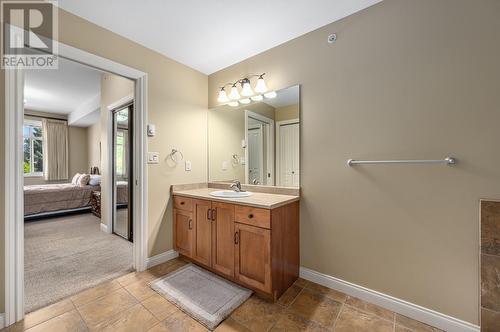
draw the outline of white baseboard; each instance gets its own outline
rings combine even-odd
[[[5,313],[0,313],[0,329],[3,329],[5,326]]]
[[[101,231],[102,231],[106,233],[108,233],[108,226],[106,224],[100,223],[100,227]]]
[[[446,331],[461,332],[480,332],[480,327],[471,323],[446,315],[424,307],[363,287],[304,267],[300,267],[300,277],[305,279],[358,298],[403,315],[417,320]]]
[[[169,250],[169,251],[154,256],[146,259],[146,268],[148,269],[155,266],[166,262],[179,256],[178,252],[177,252],[173,250]]]

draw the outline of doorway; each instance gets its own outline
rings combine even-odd
[[[277,185],[285,187],[299,187],[300,162],[299,153],[299,122],[298,118],[293,120],[281,121],[277,123],[277,171],[278,177]]]
[[[134,156],[133,145],[133,103],[119,107],[112,111],[113,115],[113,158],[112,162],[113,174],[113,194],[112,232],[117,235],[133,243],[133,225],[132,196],[130,188],[132,187],[131,179],[133,178],[133,160]]]
[[[245,179],[246,183],[256,185],[274,185],[274,120],[260,114],[246,110],[245,113],[245,129],[246,135],[245,139],[246,143],[245,156]]]

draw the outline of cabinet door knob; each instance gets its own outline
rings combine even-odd
[[[239,231],[237,231],[236,233],[235,231],[234,238],[234,244],[238,244],[239,242]]]
[[[188,229],[191,230],[192,230],[192,219],[189,219],[188,224]]]
[[[212,215],[212,211],[211,209],[207,209],[207,220],[211,220],[212,218],[211,213]]]
[[[182,201],[181,200],[180,205],[184,205],[185,203],[186,202]]]
[[[216,220],[217,216],[217,211],[216,209],[212,209],[211,220],[214,221]]]

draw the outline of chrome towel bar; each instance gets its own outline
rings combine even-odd
[[[452,157],[446,157],[445,159],[439,160],[358,160],[350,159],[347,161],[347,165],[351,166],[359,164],[441,164],[452,165],[456,164],[456,159]]]

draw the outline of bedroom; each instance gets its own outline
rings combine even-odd
[[[85,66],[67,59],[59,59],[59,70],[52,71],[27,70],[24,84],[23,169],[24,173],[25,291],[26,312],[30,312],[87,288],[128,273],[132,270],[132,220],[128,206],[130,196],[128,183],[132,170],[131,163],[133,156],[130,141],[129,118],[133,109],[133,82],[118,76]],[[113,211],[101,211],[101,200],[113,201]],[[102,174],[103,167],[108,163],[112,163],[114,172],[110,174]],[[101,190],[101,183],[112,182],[111,192]],[[108,141],[106,133],[111,128],[113,138]]]

